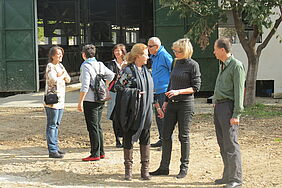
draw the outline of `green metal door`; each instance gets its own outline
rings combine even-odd
[[[36,0],[0,0],[0,16],[1,14],[0,23],[0,72],[0,92],[32,91],[38,91],[37,61],[35,33],[35,22]]]
[[[172,43],[177,40],[184,37],[189,27],[189,19],[181,19],[178,14],[174,13],[174,14],[168,16],[169,8],[161,8],[160,3],[159,5],[159,0],[154,0],[154,19],[155,35],[161,39],[162,43],[173,56],[171,49]],[[203,52],[197,44],[193,43],[194,53],[192,58],[196,60],[199,64],[201,71],[202,76],[201,77],[202,80],[201,91],[213,91],[216,79],[218,72],[218,62],[215,58],[213,54],[213,44],[217,37],[218,33],[214,32],[212,36],[210,41],[210,45]]]
[[[4,63],[3,50],[3,39],[2,41],[3,35],[3,0],[0,0],[0,91],[3,89],[1,88],[5,89],[5,80],[6,78],[4,73],[5,73]]]
[[[154,32],[157,37],[161,39],[162,45],[164,45],[168,51],[172,54],[172,50],[171,49],[172,43],[178,39],[183,37],[185,33],[185,28],[184,23],[185,25],[185,21],[184,19],[180,19],[178,14],[173,14],[169,16],[168,15],[169,8],[162,8],[159,3],[159,0],[155,0],[154,3]]]

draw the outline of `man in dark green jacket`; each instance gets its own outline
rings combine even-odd
[[[240,187],[242,184],[242,168],[240,147],[238,143],[238,136],[239,120],[240,114],[243,110],[244,89],[245,79],[245,72],[243,64],[239,60],[235,59],[231,53],[231,44],[229,39],[225,38],[219,38],[214,45],[214,53],[216,58],[220,60],[220,69],[217,77],[214,94],[215,105],[214,112],[214,120],[217,139],[220,149],[220,151],[224,165],[223,177],[215,181],[216,184],[228,184],[224,187],[229,188]]]

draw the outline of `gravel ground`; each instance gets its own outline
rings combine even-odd
[[[195,115],[191,129],[191,152],[188,176],[180,180],[175,178],[179,170],[180,161],[180,145],[177,139],[177,128],[174,135],[172,158],[169,176],[154,177],[149,181],[141,181],[140,176],[140,158],[138,144],[135,144],[134,151],[133,182],[123,181],[124,174],[123,155],[122,149],[114,148],[114,137],[110,121],[106,120],[104,113],[102,121],[105,141],[106,159],[95,162],[82,162],[80,159],[89,155],[89,141],[83,114],[76,111],[76,107],[67,107],[63,119],[60,129],[60,147],[67,152],[63,159],[50,159],[46,148],[45,133],[46,118],[43,107],[0,107],[0,188],[13,187],[30,187],[34,188],[67,187],[83,188],[87,187],[200,187],[223,187],[212,184],[216,178],[220,178],[223,167],[216,140],[212,118],[212,114]],[[264,118],[255,119],[251,117],[244,117],[241,121],[239,140],[242,152],[243,164],[244,187],[251,188],[282,187],[282,179],[281,170],[282,162],[281,158],[282,148],[282,130],[281,125],[282,117],[264,119]],[[150,166],[151,170],[157,169],[161,158],[161,152],[156,149],[151,148]],[[158,137],[156,125],[154,122],[151,131],[151,142],[155,142]]]

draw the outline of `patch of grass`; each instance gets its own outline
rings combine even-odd
[[[275,138],[274,140],[275,142],[279,142],[280,143],[282,141],[281,138]]]
[[[259,103],[255,105],[250,107],[245,108],[244,112],[241,114],[244,116],[251,116],[255,118],[268,118],[280,116],[282,115],[282,109],[281,107],[265,105]]]

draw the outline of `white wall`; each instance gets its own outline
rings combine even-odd
[[[279,34],[281,40],[282,36],[282,26],[281,23],[276,33],[272,38],[267,46],[263,50],[260,59],[257,80],[274,80],[274,97],[282,97],[282,43],[279,43],[279,39],[276,39],[276,35]],[[248,67],[247,64],[247,57],[241,45],[242,44],[233,44],[232,48],[232,52],[236,58],[243,62],[244,63],[246,68]],[[264,33],[262,37],[263,42],[270,30],[268,30],[264,29]]]

